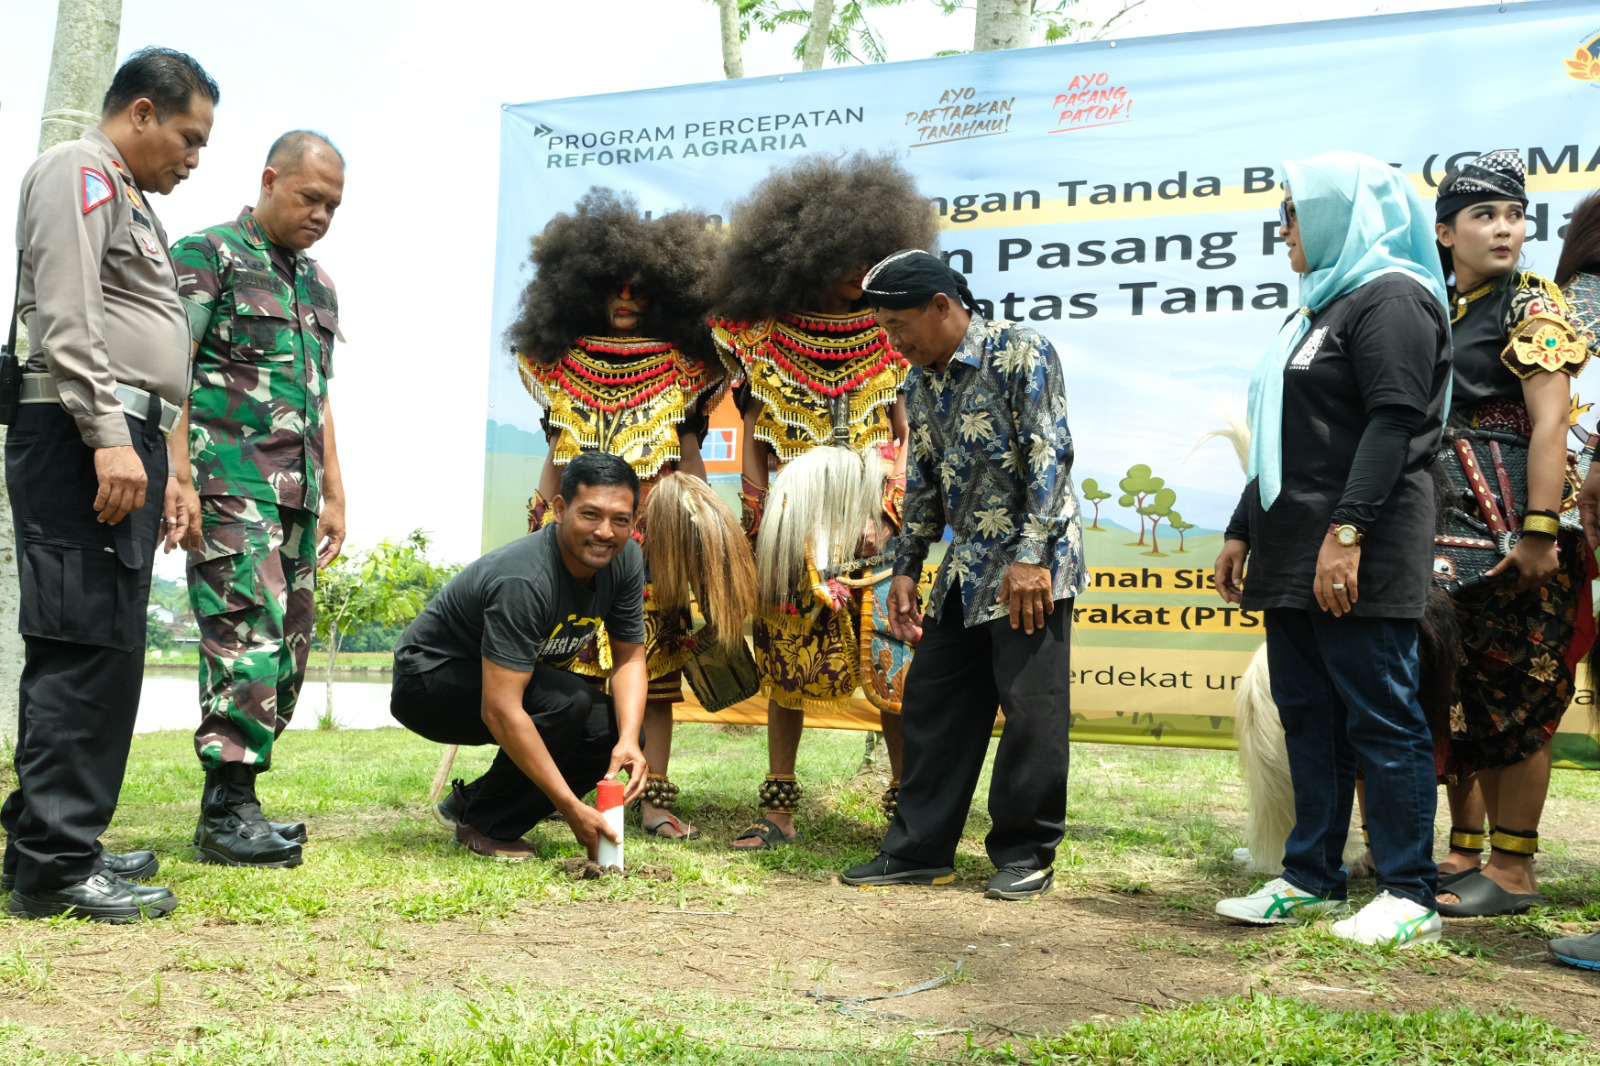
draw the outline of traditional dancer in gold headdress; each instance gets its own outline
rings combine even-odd
[[[770,475],[790,461],[818,447],[837,443],[855,451],[876,446],[892,470],[864,548],[881,551],[897,523],[904,486],[905,416],[899,393],[907,368],[862,300],[861,279],[868,267],[897,248],[932,246],[937,220],[907,172],[891,158],[859,154],[846,160],[814,155],[772,174],[732,210],[732,236],[718,260],[712,283],[716,309],[712,332],[732,374],[742,379],[735,392],[743,418],[743,504],[745,529],[754,538],[760,529]],[[760,849],[794,840],[793,814],[802,790],[793,772],[806,710],[824,710],[849,699],[860,683],[859,598],[850,595],[832,608],[816,601],[807,589],[796,589],[785,606],[764,606],[754,625],[755,650],[769,704],[769,772],[759,794],[764,816],[741,835],[734,846]],[[894,776],[884,802],[892,809],[900,767],[899,717],[886,713],[882,722]],[[833,546],[840,558],[854,558],[857,545]]]
[[[523,294],[519,315],[506,336],[518,359],[524,384],[545,410],[544,426],[550,450],[536,493],[529,502],[529,532],[547,522],[549,502],[557,492],[561,467],[582,451],[608,451],[627,460],[643,483],[647,500],[655,481],[675,470],[705,478],[700,445],[710,411],[726,383],[705,326],[705,283],[714,250],[706,216],[691,211],[676,211],[646,222],[633,199],[596,187],[570,213],[556,216],[535,240],[531,259],[536,273]],[[644,721],[644,749],[651,771],[642,802],[642,824],[647,832],[670,839],[693,838],[697,831],[670,813],[679,789],[666,777],[671,746],[673,704],[681,697],[681,668],[693,649],[686,590],[677,591],[679,573],[701,570],[697,562],[674,559],[664,567],[674,574],[665,610],[646,593],[647,652],[650,683]],[[724,603],[734,573],[749,574],[749,557],[742,544],[736,544],[730,572],[717,567],[694,589]],[[568,668],[599,677],[609,668],[609,647],[603,638],[590,645]],[[661,569],[662,552],[677,550],[675,545],[646,547]],[[695,558],[722,561],[722,555],[698,551]],[[722,527],[712,521],[705,529],[713,534]]]

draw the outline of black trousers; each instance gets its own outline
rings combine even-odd
[[[608,768],[618,733],[611,699],[596,685],[570,672],[541,667],[536,670],[523,696],[523,705],[570,790],[580,797],[588,794]],[[443,744],[480,745],[497,743],[482,718],[481,662],[455,660],[419,675],[396,672],[391,693],[391,714],[401,725],[430,740]],[[501,749],[486,773],[466,787],[467,801],[461,820],[493,840],[513,840],[522,836],[555,810],[555,805]]]
[[[903,705],[904,771],[897,811],[881,847],[886,854],[932,866],[951,866],[988,748],[998,705],[1007,716],[995,757],[988,802],[992,828],[986,839],[987,853],[997,868],[1013,864],[1038,870],[1050,866],[1064,833],[1071,715],[1069,642],[1072,599],[1057,602],[1044,627],[1029,635],[1005,618],[968,628],[964,625],[959,584],[954,584],[936,620],[927,620],[908,674]]]
[[[6,840],[3,867],[23,893],[55,889],[84,879],[103,868],[98,838],[112,820],[123,780],[140,697],[151,572],[167,478],[167,454],[156,420],[127,419],[135,450],[143,461],[148,481],[145,506],[112,527],[97,523],[92,506],[98,487],[92,456],[71,417],[55,404],[25,404],[5,441],[6,477],[16,535],[20,587],[19,628],[24,638],[25,656],[19,692],[19,731],[14,763],[19,783],[0,809]]]

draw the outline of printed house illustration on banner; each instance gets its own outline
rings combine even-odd
[[[739,453],[739,442],[742,423],[741,417],[732,397],[728,393],[710,414],[709,426],[702,444],[701,453],[709,475],[728,474],[736,475],[740,472],[742,457]]]

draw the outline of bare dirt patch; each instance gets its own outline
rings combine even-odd
[[[663,866],[649,864],[620,868],[614,865],[602,866],[597,862],[581,858],[563,860],[562,866],[567,876],[575,880],[596,880],[607,877],[622,878],[633,878],[669,882],[674,880],[675,876],[672,870]]]
[[[729,910],[682,909],[636,901],[521,905],[510,918],[481,927],[465,922],[389,924],[367,942],[346,923],[316,922],[294,931],[199,921],[177,938],[159,925],[91,931],[37,928],[52,954],[47,993],[8,996],[0,1015],[27,1025],[91,1035],[94,1048],[73,1040],[76,1051],[164,1047],[194,1034],[197,1016],[212,1025],[302,1024],[383,995],[520,982],[534,989],[620,988],[621,1006],[642,1019],[676,1025],[675,999],[707,993],[754,1004],[837,1012],[863,1024],[948,1032],[952,1050],[969,1034],[984,1042],[1057,1030],[1073,1023],[1263,990],[1345,1009],[1415,1010],[1461,1006],[1491,1013],[1511,1006],[1591,1036],[1600,1034],[1599,978],[1553,964],[1536,934],[1485,926],[1449,926],[1445,935],[1471,941],[1493,961],[1455,953],[1419,962],[1334,951],[1310,952],[1301,943],[1176,910],[1159,895],[1060,890],[1032,904],[985,901],[976,883],[941,889],[868,890],[782,878]],[[909,996],[877,998],[942,975],[953,979]]]

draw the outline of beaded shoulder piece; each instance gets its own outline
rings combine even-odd
[[[730,377],[741,376],[749,383],[752,399],[760,405],[754,436],[768,443],[785,462],[814,448],[838,440],[858,449],[892,440],[887,410],[894,402],[909,368],[870,312],[847,315],[795,314],[752,324],[713,318],[712,333]]]
[[[1524,272],[1518,278],[1505,319],[1508,342],[1501,355],[1501,362],[1519,378],[1526,379],[1542,372],[1562,372],[1574,377],[1582,371],[1590,356],[1586,337],[1575,328],[1570,318],[1566,299],[1554,283],[1531,272]]]
[[[608,451],[627,460],[640,478],[651,478],[670,462],[680,459],[678,427],[707,394],[726,385],[723,376],[685,356],[669,343],[653,339],[581,337],[556,362],[547,364],[519,355],[519,367],[525,387],[546,412],[547,419],[556,432],[551,451],[556,465],[564,465],[579,453],[594,450]]]
[[[1562,292],[1568,304],[1568,319],[1579,332],[1584,335],[1591,354],[1600,351],[1600,276],[1588,273],[1578,273],[1572,278]]]

